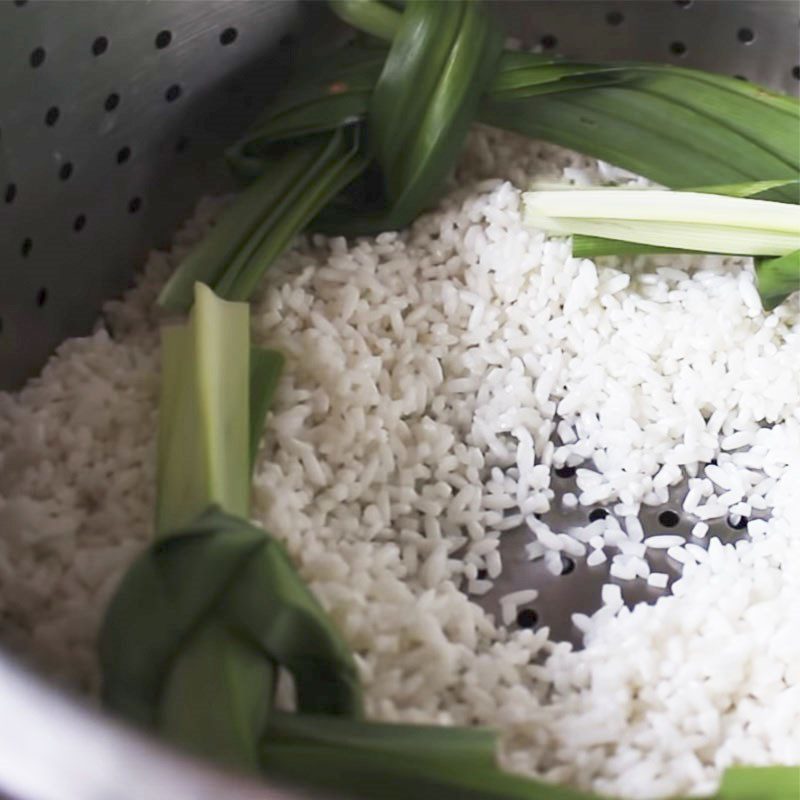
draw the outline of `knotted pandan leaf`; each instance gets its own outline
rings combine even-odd
[[[277,667],[284,667],[294,679],[298,711],[306,713],[360,716],[361,706],[357,674],[351,654],[316,600],[295,571],[283,546],[261,529],[212,507],[188,527],[154,542],[129,569],[111,603],[100,635],[100,659],[104,677],[103,699],[109,709],[193,751],[232,765],[257,768],[261,739],[271,710]]]

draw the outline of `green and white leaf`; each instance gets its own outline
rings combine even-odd
[[[589,189],[584,191],[535,191],[524,194],[525,218],[528,224],[551,233],[566,235],[579,234],[674,249],[740,255],[784,255],[800,247],[800,206],[763,200],[688,192]]]
[[[246,516],[249,508],[250,484],[249,470],[250,434],[249,400],[250,362],[248,305],[220,300],[207,286],[197,283],[194,290],[194,306],[187,322],[166,324],[162,330],[162,376],[158,440],[156,530],[159,536],[181,528],[214,504],[234,515]]]

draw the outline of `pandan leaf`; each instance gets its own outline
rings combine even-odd
[[[603,188],[573,191],[535,191],[524,194],[526,223],[554,234],[573,234],[619,240],[680,251],[695,251],[744,255],[784,255],[800,247],[800,206],[778,202],[684,191],[679,192]],[[584,240],[581,245],[585,254],[588,245]]]
[[[768,310],[772,310],[785,300],[789,295],[800,290],[800,250],[796,250],[781,257],[756,260],[757,287],[764,306]]]
[[[800,766],[778,766],[774,767],[730,767],[724,774],[719,791],[714,800],[796,800],[800,795]]]
[[[276,351],[253,347],[250,353],[250,457],[251,472],[254,465],[260,441],[267,412],[271,406],[285,362],[284,356]]]
[[[354,661],[339,634],[292,565],[282,545],[248,521],[251,466],[265,416],[284,359],[277,353],[254,349],[250,365],[249,306],[218,299],[209,288],[198,284],[189,321],[164,329],[158,472],[158,538],[127,571],[109,607],[100,632],[99,654],[103,675],[103,700],[109,709],[196,753],[238,768],[258,769],[261,742],[272,706],[277,668],[284,667],[294,678],[298,708],[302,713],[360,715],[361,697]]]
[[[109,607],[100,636],[100,660],[104,678],[103,701],[109,709],[194,752],[234,766],[256,769],[261,760],[259,746],[271,707],[277,665],[288,669],[294,680],[300,710],[306,713],[360,715],[360,691],[353,658],[327,617],[295,571],[283,547],[262,530],[212,507],[189,525],[152,545],[129,569]]]
[[[361,800],[552,800],[587,800],[589,794],[507,773],[496,765],[495,735],[486,729],[377,723],[339,718],[273,713],[263,745],[262,760],[264,773],[291,779],[306,785],[336,791]]]
[[[221,301],[203,284],[195,286],[195,303],[189,322],[166,325],[162,330],[162,373],[158,444],[156,529],[160,536],[183,527],[211,505],[218,505],[233,514],[246,515],[249,504],[249,463],[247,457],[250,439],[248,394],[234,391],[234,387],[249,385],[250,363],[249,342],[249,312],[246,305]]]

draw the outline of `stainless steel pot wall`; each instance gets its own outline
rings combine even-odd
[[[36,372],[61,340],[90,331],[102,302],[124,290],[147,250],[163,244],[200,195],[227,186],[217,158],[285,80],[296,60],[311,61],[319,46],[342,31],[321,3],[274,0],[243,2],[207,0],[74,0],[0,0],[0,387],[16,387]],[[678,0],[497,2],[492,7],[518,39],[575,57],[661,61],[715,70],[795,93],[800,89],[799,6],[794,0]],[[288,798],[286,791],[245,783],[187,761],[127,731],[47,687],[0,655],[0,790],[15,800],[148,800]]]
[[[291,0],[256,0],[252,2],[180,1],[0,0],[0,387],[14,387],[36,372],[60,340],[89,331],[101,303],[126,287],[147,249],[164,243],[201,193],[220,187],[220,174],[207,163],[259,110],[297,58],[311,58],[318,44],[340,31],[320,3]],[[492,6],[521,40],[577,57],[666,61],[734,74],[789,91],[798,91],[798,4],[792,0],[750,2],[714,0],[655,0],[523,2],[494,2]]]

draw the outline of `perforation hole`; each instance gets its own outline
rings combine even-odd
[[[92,54],[96,57],[101,55],[105,53],[108,49],[109,41],[106,36],[98,36],[92,44]]]
[[[86,225],[87,219],[85,214],[80,214],[75,217],[73,224],[73,230],[77,233],[83,230]]]
[[[562,555],[561,559],[562,563],[562,568],[561,575],[563,576],[567,575],[571,573],[575,570],[576,564],[575,560],[569,556]]]
[[[170,103],[175,101],[181,97],[182,90],[179,84],[174,84],[169,86],[165,93],[165,100]]]
[[[726,521],[728,526],[735,530],[742,530],[746,528],[749,521],[747,517],[742,515],[730,515]]]
[[[123,164],[129,160],[131,156],[131,147],[125,146],[118,150],[116,156],[116,160],[117,164]]]
[[[184,152],[188,149],[190,141],[187,136],[181,136],[177,141],[175,145],[175,152],[180,154]]]
[[[41,308],[46,304],[48,297],[48,292],[45,287],[41,287],[38,291],[36,297],[36,302],[37,306]]]
[[[57,122],[60,116],[60,109],[56,106],[51,106],[47,111],[44,119],[45,125],[49,127],[53,127]]]
[[[797,65],[792,68],[792,75],[796,80],[800,80],[800,65]]]
[[[128,212],[131,214],[135,214],[141,209],[142,205],[142,199],[137,196],[131,199],[128,204]]]
[[[30,254],[32,250],[33,246],[33,242],[31,238],[27,237],[23,241],[21,245],[20,251],[23,258],[27,258]]]
[[[576,473],[576,468],[572,466],[565,465],[565,466],[557,468],[554,471],[556,476],[560,478],[569,478],[573,477]]]
[[[74,169],[72,162],[64,162],[59,169],[58,176],[61,181],[66,181],[72,176]]]
[[[680,518],[678,514],[671,510],[665,510],[659,514],[658,519],[659,523],[665,527],[674,527],[678,525]]]
[[[518,610],[516,618],[517,625],[521,628],[526,629],[531,629],[535,627],[539,621],[538,614],[533,608],[524,608]]]
[[[607,510],[602,508],[594,508],[589,514],[589,518],[590,522],[598,521],[604,519],[608,516]]]
[[[4,195],[4,199],[6,204],[12,204],[17,196],[17,188],[16,184],[12,182],[6,185]]]
[[[677,56],[681,56],[685,55],[687,51],[687,47],[685,43],[681,41],[675,41],[670,44],[669,49],[672,54]]]
[[[42,47],[36,47],[31,53],[29,59],[31,67],[36,68],[40,67],[44,62],[46,58],[46,50]]]
[[[235,42],[238,37],[238,32],[236,28],[232,27],[229,27],[222,31],[219,37],[220,45],[227,46]]]
[[[168,30],[161,30],[156,36],[154,41],[156,49],[164,49],[169,46],[172,40],[172,33]]]
[[[613,26],[617,26],[621,24],[624,20],[624,16],[621,12],[617,11],[612,11],[606,14],[606,20],[607,24]]]
[[[737,33],[737,37],[738,41],[744,44],[748,44],[752,43],[755,39],[755,34],[752,29],[746,27],[740,28]]]
[[[120,102],[120,95],[115,92],[111,92],[106,98],[104,102],[104,107],[107,112],[112,112],[119,106]]]
[[[558,42],[557,38],[551,34],[547,34],[541,37],[540,42],[542,48],[547,49],[553,49],[557,46]]]
[[[693,0],[674,0],[677,6],[684,9],[689,8],[693,4]]]

